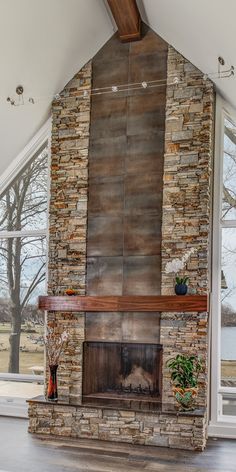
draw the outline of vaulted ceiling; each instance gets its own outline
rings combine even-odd
[[[114,32],[114,26],[108,13],[104,0],[0,0],[0,51],[1,63],[0,88],[0,176],[12,161],[45,122],[50,112],[50,103],[54,94],[60,91],[72,76],[95,54]],[[195,2],[187,0],[137,0],[143,19],[161,36],[204,72],[217,72],[217,56],[222,55],[228,65],[236,65],[235,30],[236,4],[235,0],[222,1],[218,0],[199,0]],[[218,89],[236,109],[236,78],[215,81]],[[16,86],[20,84],[24,86],[26,98],[32,97],[36,100],[34,105],[27,102],[24,106],[12,107],[5,99],[9,96],[14,96]]]
[[[0,175],[44,123],[49,115],[51,101],[54,94],[60,91],[79,69],[95,54],[114,32],[113,27],[102,0],[0,0],[0,124]],[[6,100],[7,96],[14,97],[16,85],[23,84],[25,91],[25,97],[35,97],[35,105],[28,103],[24,106],[16,107],[10,105]]]

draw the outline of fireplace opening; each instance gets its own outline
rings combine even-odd
[[[160,402],[161,396],[162,364],[162,346],[158,344],[130,343],[108,342],[88,342],[84,342],[83,363],[83,400],[92,402],[99,399],[114,400],[135,400],[145,402]]]

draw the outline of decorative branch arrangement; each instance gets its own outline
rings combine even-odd
[[[46,351],[49,364],[49,366],[56,365],[58,365],[59,359],[62,351],[65,347],[68,341],[68,334],[65,330],[61,335],[56,334],[53,325],[52,327],[48,326],[44,342],[46,347]]]

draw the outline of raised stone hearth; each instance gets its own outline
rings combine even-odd
[[[68,404],[59,403],[55,405],[45,401],[42,397],[38,397],[33,401],[29,401],[29,412],[30,424],[29,431],[32,433],[79,438],[87,438],[129,443],[133,444],[163,446],[175,448],[203,450],[205,446],[205,440],[203,437],[203,432],[206,426],[206,416],[202,409],[187,413],[181,413],[175,410],[174,405],[164,405],[145,411],[140,411],[137,406],[133,406],[132,410],[123,408],[109,408],[109,404],[102,407],[68,405]]]
[[[138,295],[154,296],[174,294],[173,274],[165,274],[165,264],[177,257],[182,257],[191,247],[195,250],[187,264],[185,275],[189,276],[192,293],[209,294],[209,254],[211,187],[211,163],[213,144],[214,92],[212,83],[194,66],[149,29],[145,27],[142,42],[122,45],[115,35],[101,50],[69,83],[53,103],[49,263],[49,296],[64,295],[67,288],[74,288],[79,295],[101,296],[112,295],[120,297]],[[90,438],[202,450],[206,442],[208,374],[208,311],[186,313],[184,309],[149,312],[144,308],[142,312],[113,310],[96,313],[89,311],[48,311],[48,323],[53,323],[56,332],[61,333],[65,330],[69,333],[69,343],[58,368],[59,386],[59,402],[54,405],[39,397],[29,402],[30,432],[80,438]],[[178,353],[197,354],[202,357],[204,370],[200,377],[196,409],[190,413],[179,413],[175,406],[169,372],[165,363]],[[89,97],[91,89],[125,83],[148,81],[158,79],[165,80],[164,86]],[[84,89],[89,94],[82,98]]]

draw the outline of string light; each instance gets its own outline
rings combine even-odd
[[[75,96],[76,98],[89,99],[91,96],[127,92],[141,89],[145,90],[160,87],[165,87],[167,84],[167,79],[158,79],[154,80],[108,86],[97,88],[80,90]],[[16,87],[17,98],[8,96],[7,101],[12,106],[20,106],[29,104],[31,105],[42,101],[63,100],[67,98],[62,95],[62,96],[58,93],[53,96],[40,97],[36,98],[30,97],[26,100],[24,100],[24,87],[20,85]],[[224,70],[225,62],[223,58],[219,56],[218,61],[218,71],[213,73],[205,73],[203,76],[203,80],[212,79],[224,79],[234,76],[234,66],[232,65]],[[174,76],[171,83],[168,79],[168,85],[176,87],[182,83],[182,77]],[[199,71],[190,73],[192,76],[199,75]]]
[[[178,85],[179,83],[179,79],[176,75],[173,79],[173,83],[174,85]]]

